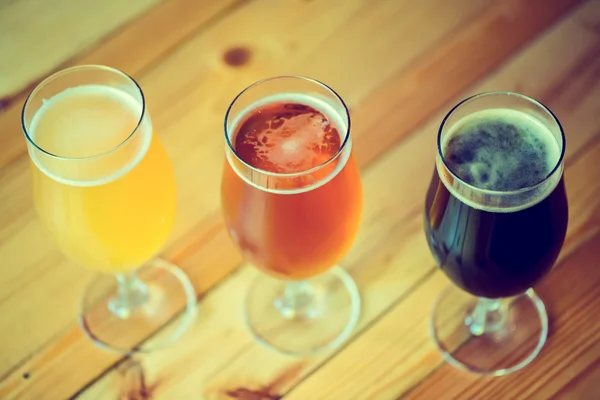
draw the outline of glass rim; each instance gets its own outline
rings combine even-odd
[[[330,164],[341,155],[350,139],[350,130],[351,122],[349,109],[342,98],[336,91],[326,84],[313,78],[299,75],[279,75],[265,78],[264,78],[253,83],[244,89],[233,99],[226,112],[224,122],[224,127],[225,139],[229,149],[236,159],[246,167],[252,171],[263,175],[281,178],[290,178],[304,176],[318,171]],[[344,109],[347,121],[346,133],[344,139],[341,144],[339,149],[330,158],[316,166],[303,171],[290,173],[281,173],[268,171],[250,165],[239,156],[230,140],[228,128],[228,123],[231,111],[237,100],[245,93],[249,90],[264,83],[275,80],[288,78],[299,79],[315,84],[324,88],[335,96],[340,102]]]
[[[141,87],[135,79],[126,73],[115,68],[103,65],[91,64],[85,64],[66,68],[58,71],[50,75],[37,84],[33,90],[29,94],[24,102],[21,114],[21,123],[22,129],[29,143],[38,150],[54,159],[69,161],[87,160],[104,157],[115,152],[128,143],[135,135],[143,122],[146,112],[146,103],[144,94]],[[68,157],[55,154],[45,149],[38,145],[28,132],[25,122],[25,114],[28,104],[35,94],[49,83],[62,76],[82,70],[102,70],[117,74],[133,83],[139,92],[141,99],[141,109],[140,116],[136,125],[128,136],[121,142],[110,149],[97,154],[81,157]]]
[[[484,194],[500,196],[511,195],[518,195],[529,191],[535,189],[544,184],[555,174],[562,165],[566,149],[566,140],[564,130],[560,122],[554,113],[549,108],[539,101],[528,96],[519,93],[508,91],[488,91],[469,96],[458,103],[446,114],[441,123],[438,132],[437,139],[438,155],[446,170],[449,171],[453,178],[457,180],[463,185],[474,191]],[[492,96],[492,95],[509,96],[515,96],[528,101],[536,105],[540,108],[548,113],[559,128],[561,143],[558,143],[561,147],[560,155],[557,160],[555,165],[545,177],[540,181],[530,186],[515,190],[503,191],[479,188],[461,179],[448,165],[444,157],[442,147],[442,133],[448,120],[458,108],[470,101],[483,97]]]

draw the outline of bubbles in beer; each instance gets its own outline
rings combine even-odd
[[[480,189],[499,191],[511,191],[530,187],[544,180],[550,173],[559,159],[559,148],[551,132],[535,118],[521,111],[502,109],[492,109],[474,113],[460,121],[447,136],[443,150],[444,158],[449,168],[462,180]]]
[[[279,101],[269,103],[256,107],[248,113],[248,117],[238,124],[238,128],[233,141],[234,147],[239,157],[247,163],[255,167],[266,171],[278,173],[290,173],[307,171],[326,162],[336,154],[341,146],[341,136],[338,128],[326,114],[311,106],[299,102]]]

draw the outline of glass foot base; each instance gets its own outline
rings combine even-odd
[[[333,349],[341,344],[351,333],[357,324],[360,313],[360,296],[356,284],[347,272],[339,267],[334,267],[330,271],[304,282],[295,283],[279,280],[263,274],[257,277],[249,289],[244,306],[244,315],[250,331],[261,344],[286,354],[301,356],[311,355]]]
[[[185,273],[175,266],[158,258],[135,272],[138,279],[132,287],[132,295],[128,304],[118,297],[119,289],[117,277],[113,275],[100,275],[91,281],[85,291],[82,301],[79,322],[85,334],[101,348],[123,354],[148,351],[163,347],[175,341],[184,333],[194,320],[196,313],[196,296],[194,288]],[[146,342],[151,335],[151,340]]]
[[[474,323],[473,313],[479,299],[453,286],[440,295],[434,306],[431,319],[431,334],[444,359],[455,367],[477,374],[499,376],[516,371],[528,365],[540,353],[548,334],[548,318],[543,302],[531,289],[522,295],[500,300],[498,309],[490,313],[484,326]]]

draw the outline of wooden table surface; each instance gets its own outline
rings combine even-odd
[[[600,52],[600,1],[565,0],[248,0],[0,0],[0,399],[290,399],[600,399]],[[32,208],[28,159],[19,119],[24,98],[38,81],[59,68],[86,63],[107,64],[134,75],[145,91],[156,132],[162,139],[174,163],[179,190],[178,216],[172,236],[161,255],[185,269],[199,293],[199,317],[187,335],[168,348],[128,360],[97,348],[84,336],[75,319],[82,291],[93,274],[64,259],[43,229]],[[437,129],[443,115],[463,97],[487,90],[516,90],[540,100],[556,113],[567,133],[566,181],[570,208],[569,234],[557,266],[537,289],[550,311],[550,337],[540,356],[527,368],[504,378],[485,378],[458,371],[442,361],[426,329],[433,300],[449,282],[436,268],[421,229],[424,197],[433,167]],[[351,339],[330,354],[296,359],[265,349],[252,340],[242,321],[241,306],[247,285],[258,272],[246,265],[226,234],[219,207],[219,183],[224,154],[222,124],[226,108],[237,93],[255,80],[279,74],[305,74],[328,83],[340,93],[351,109],[355,150],[364,183],[365,211],[356,244],[342,262],[357,282],[364,302],[360,322]]]

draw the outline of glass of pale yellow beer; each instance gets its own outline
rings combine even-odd
[[[131,352],[159,347],[177,339],[190,324],[195,314],[195,291],[187,276],[178,268],[164,260],[154,258],[168,238],[174,221],[176,205],[176,188],[173,167],[161,142],[154,133],[142,90],[135,80],[123,72],[104,66],[85,65],[62,70],[44,80],[31,93],[23,106],[22,123],[32,167],[34,203],[40,218],[65,256],[81,266],[102,273],[85,289],[79,320],[84,331],[97,345],[120,352]]]

